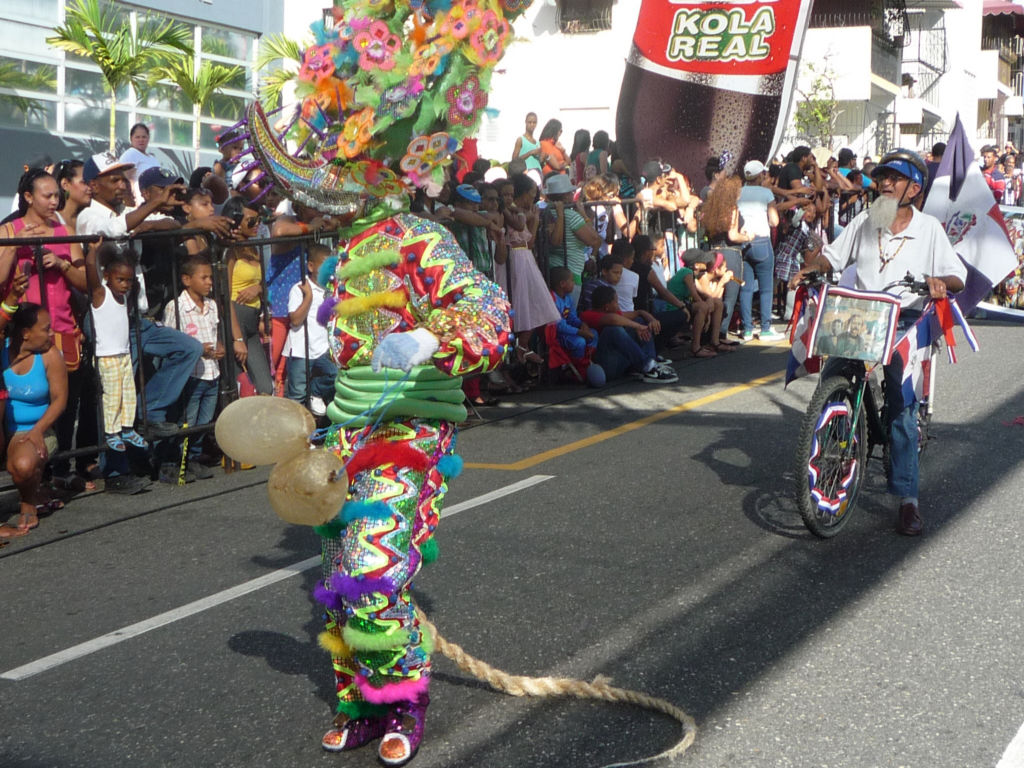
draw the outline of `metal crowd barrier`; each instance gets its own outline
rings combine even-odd
[[[219,331],[225,350],[221,365],[219,393],[221,404],[238,398],[237,381],[240,369],[233,353],[232,332],[230,321],[230,287],[227,280],[227,254],[232,249],[244,246],[259,248],[265,332],[271,331],[269,303],[266,299],[266,257],[263,248],[292,243],[313,243],[337,240],[329,231],[284,237],[255,238],[242,241],[222,241],[205,230],[184,228],[116,237],[85,235],[54,237],[21,237],[0,239],[0,247],[32,247],[35,266],[29,282],[36,281],[41,305],[49,312],[49,301],[44,282],[43,254],[47,245],[73,243],[87,245],[101,240],[126,245],[140,259],[141,251],[134,246],[148,240],[170,239],[177,240],[197,235],[209,236],[214,280],[212,296],[218,307]],[[143,434],[150,437],[150,428],[146,404],[146,378],[136,286],[128,303],[130,321],[138,356],[135,361],[137,394]],[[175,305],[176,330],[180,330],[181,313],[177,309],[181,290],[179,261],[184,254],[175,254],[170,258],[171,276],[170,294]],[[103,453],[109,449],[101,439],[97,445],[83,446],[57,452],[50,456],[50,462]],[[162,439],[175,439],[210,432],[215,425],[211,424],[180,428],[172,435]],[[306,366],[306,388],[304,403],[309,406],[311,380],[311,364],[308,352],[308,327],[305,336]],[[82,332],[82,364],[94,357],[94,339]],[[306,247],[299,251],[300,273],[304,279],[308,271]],[[101,398],[96,399],[98,425],[103,425]],[[163,318],[149,313],[149,318],[160,323]],[[315,318],[316,308],[311,307],[309,317]],[[94,379],[98,383],[98,374],[94,372]]]

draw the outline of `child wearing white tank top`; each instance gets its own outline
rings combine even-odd
[[[124,452],[126,443],[141,448],[148,447],[144,438],[135,431],[134,424],[137,400],[130,351],[127,297],[134,283],[135,275],[134,263],[129,252],[123,252],[114,244],[91,245],[86,258],[86,269],[96,343],[95,348],[96,365],[101,378],[104,430],[106,443],[113,451]],[[97,261],[102,262],[102,282]]]

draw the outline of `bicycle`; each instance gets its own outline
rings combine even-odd
[[[796,454],[796,494],[800,513],[806,527],[819,538],[830,538],[838,534],[849,520],[862,485],[868,459],[880,459],[883,463],[887,480],[890,476],[889,433],[884,394],[884,381],[879,382],[879,372],[886,355],[872,360],[845,360],[841,368],[819,382],[803,417]],[[934,408],[935,358],[941,348],[939,339],[930,344],[927,357],[922,362],[923,396],[918,399],[918,455],[922,453],[930,439],[929,428]],[[908,273],[904,279],[886,286],[885,291],[897,286],[903,286],[920,295],[928,296],[928,286]],[[803,283],[810,287],[824,286],[824,279],[812,272]],[[881,447],[881,456],[874,455],[877,447]]]

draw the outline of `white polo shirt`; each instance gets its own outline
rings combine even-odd
[[[966,280],[968,270],[953,249],[941,224],[936,218],[911,207],[912,217],[906,229],[895,235],[887,229],[883,232],[871,228],[868,222],[868,211],[862,212],[846,227],[834,243],[825,245],[822,252],[835,269],[842,272],[852,265],[857,268],[853,288],[870,291],[883,291],[892,283],[902,279],[909,271],[916,280],[922,280],[927,276],[951,276]],[[889,293],[901,296],[902,309],[923,307],[927,298],[910,292],[904,287],[888,288]]]

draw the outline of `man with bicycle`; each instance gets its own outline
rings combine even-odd
[[[931,299],[938,300],[963,289],[967,271],[952,247],[941,223],[935,218],[916,209],[913,204],[927,182],[927,166],[917,154],[909,150],[898,149],[885,155],[871,173],[879,191],[879,197],[871,207],[854,218],[834,243],[825,246],[819,256],[810,258],[792,282],[793,286],[812,271],[826,273],[837,270],[844,275],[843,283],[860,290],[896,292],[901,298],[901,320],[920,313],[926,300],[903,286],[892,291],[891,286],[909,273],[918,281],[926,281]],[[923,528],[918,506],[918,442],[916,401],[908,405],[903,402],[901,372],[896,365],[884,367],[886,405],[889,420],[891,471],[888,491],[900,498],[896,531],[907,536],[919,535]],[[822,381],[831,373],[839,373],[851,362],[838,356],[829,359],[821,373]]]

